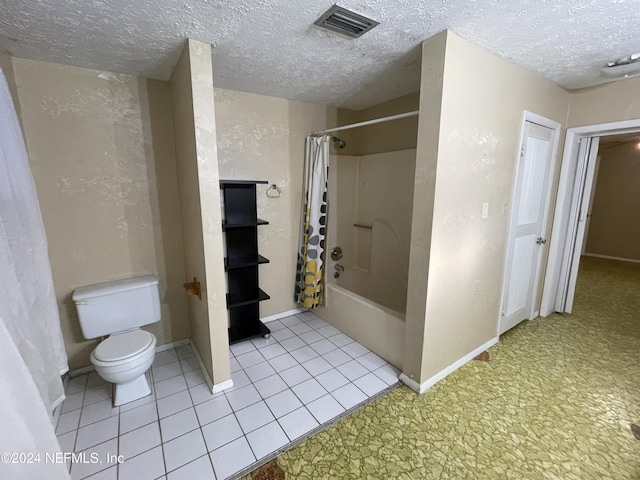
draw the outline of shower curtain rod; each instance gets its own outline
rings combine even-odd
[[[333,128],[321,131],[311,133],[312,136],[319,135],[349,129],[370,125],[399,119],[418,115],[420,111],[414,111],[390,116],[357,123]]]

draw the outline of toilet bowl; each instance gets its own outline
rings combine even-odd
[[[91,353],[90,360],[99,376],[108,382],[113,383],[113,405],[118,406],[136,400],[150,394],[151,390],[146,374],[153,362],[155,354],[156,339],[154,335],[143,330],[138,329],[112,335],[98,345]]]
[[[146,373],[154,361],[156,341],[155,336],[139,327],[160,321],[161,313],[157,276],[151,275],[141,276],[82,287],[75,290],[72,297],[77,309],[80,325],[86,339],[90,339],[108,336],[91,353],[90,360],[99,376],[113,385],[113,404],[117,406],[133,401],[150,394],[151,390]]]

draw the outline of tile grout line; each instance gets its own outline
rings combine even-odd
[[[160,414],[158,403],[158,398],[156,392],[155,383],[152,372],[152,376],[151,380],[153,381],[152,392],[154,396],[154,401],[156,409],[156,412],[158,427],[160,438],[160,450],[162,457],[163,463],[164,477],[167,473],[167,468],[165,456],[164,451],[164,443],[162,435],[162,430]],[[181,361],[176,348],[173,349],[178,359],[178,363]],[[180,369],[182,372],[182,365],[183,364],[179,363]],[[153,367],[149,370],[153,370]],[[157,478],[161,478],[163,475],[161,476]]]
[[[77,428],[75,429],[75,433],[73,445],[73,452],[77,451],[76,450],[76,446],[80,428],[79,423],[80,425],[80,419],[82,415],[82,406],[81,408],[80,415],[79,415]],[[82,396],[83,398],[82,403],[84,403],[84,397],[86,390],[86,385],[88,381],[88,373],[87,376],[84,381],[84,387],[82,391],[83,395]],[[71,472],[72,466],[73,466],[72,462],[70,462],[68,469],[69,475]]]
[[[360,409],[366,406],[387,393],[401,386],[401,382],[397,382],[363,401],[355,405],[349,409],[319,425],[312,430],[292,441],[288,444],[278,449],[252,464],[230,476],[225,480],[236,480],[274,459],[305,441],[321,432]]]
[[[260,402],[264,402],[268,410],[274,418],[274,421],[278,426],[284,433],[286,438],[290,440],[290,443],[295,440],[292,440],[284,429],[279,419],[303,407],[307,413],[313,418],[317,421],[318,420],[313,413],[309,411],[307,407],[308,403],[306,403],[297,395],[293,389],[293,387],[303,383],[311,379],[315,379],[317,376],[308,371],[308,369],[304,367],[303,362],[298,361],[298,359],[292,355],[292,352],[300,349],[301,348],[310,347],[317,355],[317,356],[306,361],[310,361],[316,358],[321,358],[326,361],[321,353],[317,352],[310,344],[302,339],[299,334],[289,329],[293,333],[293,337],[288,337],[285,341],[295,337],[301,340],[304,344],[304,346],[294,350],[290,351],[283,347],[280,341],[275,338],[274,337],[275,345],[280,345],[286,352],[280,356],[287,354],[289,354],[298,364],[288,368],[290,369],[298,366],[302,367],[305,372],[310,375],[310,378],[301,382],[299,382],[294,385],[290,385],[281,377],[280,372],[276,371],[274,375],[278,375],[284,382],[287,386],[287,389],[283,390],[265,398],[255,387],[255,382],[249,378],[249,377],[246,373],[246,369],[256,365],[253,365],[245,368],[240,364],[241,369],[250,380],[250,384],[239,388],[245,388],[249,386],[253,386],[253,388],[258,392],[259,398],[261,399],[246,406],[241,409],[235,410],[231,405],[232,411],[239,425],[239,421],[236,412],[249,407],[256,404]],[[321,398],[326,395],[330,395],[332,399],[338,403],[344,410],[339,416],[334,418],[340,418],[340,415],[346,414],[354,409],[360,408],[359,407],[362,402],[363,406],[367,401],[373,398],[377,398],[377,395],[382,393],[371,396],[361,390],[354,382],[356,380],[364,376],[369,374],[373,374],[373,370],[371,370],[367,367],[358,362],[357,363],[363,367],[366,371],[368,372],[352,380],[342,374],[338,369],[338,367],[351,361],[357,361],[357,358],[364,356],[366,353],[354,358],[354,357],[342,349],[342,347],[338,346],[331,342],[330,337],[325,337],[323,334],[323,340],[328,340],[332,344],[336,347],[335,348],[324,353],[329,353],[338,349],[342,350],[350,359],[350,360],[340,365],[336,366],[328,362],[332,367],[329,371],[334,370],[338,373],[346,378],[348,382],[342,386],[334,390],[334,391],[347,385],[352,384],[356,389],[359,392],[366,397],[366,399],[358,403],[349,409],[344,409],[344,407],[337,398],[333,395],[331,391],[327,390],[323,385],[318,382],[319,385],[325,390],[326,394],[317,398]],[[272,409],[266,401],[267,398],[270,398],[283,392],[289,390],[294,396],[301,404],[300,406],[289,412],[285,414],[280,417],[276,416]],[[245,433],[241,426],[244,438],[258,462],[262,461],[265,457],[259,460],[252,446],[247,437],[251,433],[263,427],[272,423],[274,423],[270,421],[263,425],[251,431]],[[251,342],[254,348],[240,355],[251,353],[254,349],[260,353],[260,349],[271,345],[266,345],[261,347],[256,346],[252,340]],[[273,368],[268,359],[261,354],[261,355],[265,360],[266,364]],[[314,327],[308,327],[313,329],[307,332],[303,332],[303,334],[319,330]],[[305,324],[306,326],[306,321],[302,321],[302,323],[298,323],[295,325]],[[218,447],[219,448],[232,442],[230,441]],[[353,343],[358,343],[354,340],[346,345],[350,345]],[[388,387],[380,392],[384,392],[391,387],[387,386]],[[319,424],[315,429],[320,427],[325,424]],[[338,335],[344,332],[340,332],[332,336]],[[367,353],[371,352],[368,348]],[[319,328],[324,328],[327,326],[323,326]],[[264,378],[268,378],[272,376],[271,375]],[[284,328],[288,328],[285,324]],[[389,363],[385,361],[385,365]],[[311,403],[318,399],[314,399]],[[322,341],[322,340],[318,340],[318,342]],[[305,438],[305,435],[301,436]],[[277,358],[278,356],[272,358]],[[256,381],[263,380],[260,379]]]
[[[293,386],[291,386],[282,378],[280,374],[282,372],[275,371],[274,375],[276,375],[282,380],[285,385],[287,385],[287,389],[283,390],[265,398],[255,387],[255,383],[246,373],[246,369],[251,367],[243,367],[238,360],[243,373],[249,378],[250,384],[239,388],[245,388],[251,386],[255,389],[260,399],[246,406],[241,409],[236,410],[230,404],[234,417],[236,421],[240,427],[243,434],[242,438],[243,438],[249,447],[253,455],[257,462],[258,462],[265,458],[259,459],[255,452],[254,448],[248,438],[249,434],[263,427],[272,423],[276,423],[278,427],[282,430],[286,438],[291,442],[293,441],[286,432],[280,423],[279,418],[275,415],[273,411],[269,405],[266,401],[266,398],[270,398],[283,392],[289,390],[294,396],[302,405],[293,410],[294,411],[299,408],[303,408],[314,418],[313,414],[306,408],[306,404],[297,396],[293,390]],[[256,404],[260,402],[263,402],[270,413],[273,417],[273,421],[270,421],[263,425],[254,429],[249,432],[245,432],[237,416],[237,412],[244,409]],[[291,355],[291,351],[287,350],[280,342],[280,341],[274,338],[275,345],[279,345],[286,351],[281,356],[288,354],[295,360],[297,365],[288,368],[295,368],[295,366],[300,366],[313,378],[315,377],[304,368],[300,362],[296,358]],[[265,348],[263,347],[258,347],[251,341],[253,348],[252,350],[244,353],[249,353],[253,350],[257,351],[264,358],[264,362],[272,368],[273,368],[268,359],[260,352],[260,348]],[[295,335],[284,340],[287,340],[290,338],[300,338],[298,334],[292,331],[292,333]],[[221,448],[226,445],[234,441],[238,440],[236,439],[228,442],[216,448]],[[301,339],[305,344],[305,346],[310,346],[305,341]],[[273,376],[272,374],[265,379]],[[292,412],[288,412],[287,414],[283,415],[284,416]],[[233,478],[234,475],[228,478]],[[284,328],[289,328],[285,326]],[[277,356],[272,358],[277,358]],[[256,381],[263,380],[260,379]],[[299,382],[298,384],[304,382]]]
[[[116,443],[117,453],[118,457],[120,455],[121,441],[121,435],[122,437],[121,430],[121,416],[122,412],[120,409],[118,412],[118,434]],[[121,466],[119,462],[118,463],[116,467],[116,479],[120,479],[120,474]],[[153,395],[153,390],[152,393]]]
[[[339,365],[335,366],[329,362],[328,362],[332,367],[331,369],[326,371],[336,370],[339,374],[343,376],[347,379],[349,383],[353,384],[355,388],[363,394],[368,397],[368,395],[359,388],[354,382],[358,379],[363,377],[369,374],[374,372],[374,370],[370,370],[368,367],[357,361],[357,359],[371,352],[368,348],[367,353],[357,356],[359,357],[354,357],[352,356],[348,353],[343,350],[343,347],[336,346],[336,348],[324,353],[329,353],[338,349],[339,349],[349,356],[350,360]],[[339,367],[345,364],[350,362],[351,361],[355,361],[367,371],[368,372],[353,379],[353,380],[347,377],[339,370]],[[286,352],[290,355],[296,360],[297,364],[296,366],[301,366],[311,377],[310,379],[315,379],[317,375],[315,375],[311,372],[302,364],[306,362],[301,362],[291,355],[293,351],[300,350],[298,349],[291,351],[287,351],[285,347]],[[285,381],[288,387],[296,397],[297,398],[302,402],[303,406],[307,406],[306,405],[295,393],[295,391],[293,391],[293,387],[300,384],[300,383],[304,383],[304,381],[308,381],[309,379],[300,382],[295,385],[291,386]],[[314,360],[316,358],[321,358],[326,361],[326,360],[323,355],[325,355],[318,352],[314,350],[314,352],[316,352],[317,356],[311,359],[307,360],[308,361]],[[325,389],[327,388],[320,384],[322,388],[326,390],[328,395],[329,393],[331,396],[331,392]],[[293,332],[296,337],[300,339],[300,335]],[[310,344],[309,344],[305,342],[305,346],[310,347],[313,349]],[[324,337],[322,338],[330,341],[330,337]],[[349,345],[353,343],[358,343],[355,340],[346,345]],[[259,351],[260,347],[255,347],[255,345],[254,344],[255,349]],[[266,360],[268,365],[269,364],[272,368],[272,366],[269,362],[269,360]],[[288,370],[292,368],[296,368],[293,366],[284,370]],[[245,375],[246,373],[245,368],[241,367],[244,372],[245,370]],[[256,382],[250,380],[252,385]],[[294,337],[290,337],[286,339],[284,340],[287,340]],[[279,343],[278,339],[274,340],[278,343]],[[279,375],[279,374],[283,372],[275,372]],[[336,398],[332,396],[339,403],[340,403]],[[385,361],[385,365],[388,364],[389,363]],[[382,365],[378,368],[382,368],[384,365]],[[324,327],[319,327],[322,328],[326,328],[326,326],[322,326]],[[340,334],[336,334],[332,336],[335,336]],[[278,358],[278,356],[274,357],[272,358]],[[305,324],[307,323],[303,321],[304,325]],[[346,384],[342,386],[346,386],[348,384]],[[267,400],[264,398],[263,396],[263,400]],[[259,395],[262,397],[262,394]],[[285,328],[289,328],[287,327],[285,326]],[[313,328],[315,327],[311,327],[309,328]],[[303,333],[307,333],[309,332],[305,332]],[[299,348],[303,348],[305,347],[301,347]],[[325,373],[327,372],[323,372],[321,373]],[[266,377],[264,378],[268,378],[270,377]],[[341,388],[343,387],[339,387],[337,388]],[[337,390],[336,388],[334,391]],[[285,354],[280,355],[281,356]],[[263,379],[258,380],[259,381]],[[344,332],[339,332],[342,333]],[[316,343],[318,342],[313,342]],[[243,388],[245,387],[240,387]]]
[[[131,457],[135,458],[146,453],[160,446],[163,458],[164,470],[162,477],[200,459],[205,455],[209,455],[209,461],[215,476],[215,468],[212,456],[214,451],[242,438],[249,447],[255,461],[245,469],[267,462],[270,457],[274,457],[300,443],[399,385],[398,382],[370,396],[358,387],[354,382],[363,377],[372,374],[385,384],[388,382],[382,379],[373,372],[390,364],[387,362],[372,370],[357,360],[372,352],[339,330],[328,337],[318,331],[331,325],[317,317],[309,321],[319,320],[323,323],[316,327],[295,316],[298,321],[290,326],[304,325],[311,329],[299,334],[292,330],[289,325],[281,322],[282,327],[273,333],[286,329],[293,335],[281,341],[274,337],[272,342],[259,346],[251,339],[251,348],[236,356],[233,350],[229,349],[229,358],[237,361],[239,368],[235,373],[241,372],[247,379],[248,383],[235,390],[220,392],[224,397],[231,410],[235,422],[240,426],[241,436],[222,444],[211,450],[207,447],[203,427],[227,417],[227,414],[203,425],[196,411],[196,407],[221,396],[216,394],[209,399],[196,404],[191,390],[203,384],[188,385],[186,375],[194,371],[185,372],[185,365],[182,360],[187,360],[191,357],[181,358],[176,348],[166,351],[175,353],[176,360],[156,367],[151,367],[147,373],[151,386],[151,393],[154,397],[153,401],[147,402],[125,411],[118,406],[115,414],[80,427],[79,423],[85,408],[105,400],[100,400],[90,405],[83,405],[86,399],[87,391],[99,387],[104,383],[88,387],[89,381],[89,374],[85,379],[79,416],[78,426],[75,430],[74,451],[78,441],[80,429],[108,419],[114,416],[118,417],[116,442],[118,454],[120,454],[122,436],[148,426],[157,422],[161,443]],[[309,410],[308,405],[327,395],[345,410],[341,413],[323,423],[317,425],[296,439],[291,439],[280,420],[293,412],[303,409],[314,422],[318,423],[318,418]],[[165,444],[196,431],[198,430],[205,447],[205,454],[175,468],[169,473],[165,453]],[[348,381],[333,392],[350,384],[366,399],[346,410],[332,392],[317,380],[317,376],[327,372],[334,372],[344,377]],[[290,442],[259,459],[253,447],[249,440],[248,435],[273,423],[283,432],[285,438]],[[198,427],[165,441],[163,435],[162,421],[190,409],[194,413]],[[264,424],[245,433],[240,423],[237,412],[262,402],[273,419]],[[127,412],[132,412],[149,404],[153,404],[155,408],[155,420],[140,426],[122,434],[121,415]],[[159,402],[163,399],[183,392],[187,392],[190,402],[189,406],[164,417],[160,418]],[[278,417],[269,405],[266,400],[289,390],[296,401],[301,404],[290,411]],[[229,399],[228,394],[250,386],[257,392],[257,400],[238,409],[234,408]],[[324,393],[309,402],[304,402],[293,388],[311,380],[315,380]],[[155,387],[157,383],[179,377],[181,375],[185,382],[186,388],[166,395],[159,399]],[[256,388],[256,383],[276,376],[287,388],[265,397],[262,392]],[[180,373],[155,382],[154,368],[158,369],[172,364],[179,361]],[[355,361],[367,372],[352,379],[343,374],[338,368],[352,361]],[[308,378],[292,385],[285,380],[281,373],[300,366]],[[254,381],[247,373],[247,370],[258,365],[269,367],[274,373]],[[330,365],[329,369],[315,376],[304,363],[320,359]],[[245,367],[240,364],[238,357],[257,351],[261,359],[258,363]],[[328,361],[323,355],[339,350],[349,358],[346,362],[336,365]],[[286,355],[295,362],[286,369],[278,371],[270,362]],[[309,348],[317,355],[301,362],[292,353],[305,348]],[[366,353],[354,357],[342,348],[355,343],[365,349]],[[284,351],[279,355],[268,358],[262,353],[262,349],[270,347],[278,345]],[[334,347],[328,351],[320,353],[314,349],[312,345],[326,340]],[[281,343],[296,337],[303,345],[290,351]],[[323,337],[310,344],[300,336],[308,333],[316,333]],[[331,338],[339,335],[345,336],[352,341],[341,346],[333,342]],[[117,465],[116,470],[119,479],[121,473],[121,465]],[[244,470],[240,470],[228,478],[233,478]],[[108,439],[92,447],[114,440]],[[107,470],[108,468],[91,473],[91,475]]]

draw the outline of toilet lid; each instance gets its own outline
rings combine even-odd
[[[134,330],[129,332],[110,336],[96,347],[93,353],[94,357],[98,360],[108,362],[121,360],[135,355],[141,352],[147,348],[152,344],[154,338],[152,334],[143,330]]]

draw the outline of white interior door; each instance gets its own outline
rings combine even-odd
[[[517,175],[513,204],[502,313],[499,334],[503,333],[527,318],[531,319],[534,315],[541,264],[542,253],[546,243],[545,234],[548,207],[547,196],[550,180],[554,130],[528,121],[525,124]]]
[[[585,238],[585,230],[596,166],[596,159],[599,146],[599,137],[589,137],[580,139],[577,168],[572,197],[567,236],[562,263],[562,270],[556,303],[556,311],[571,313],[574,297],[580,259]]]

